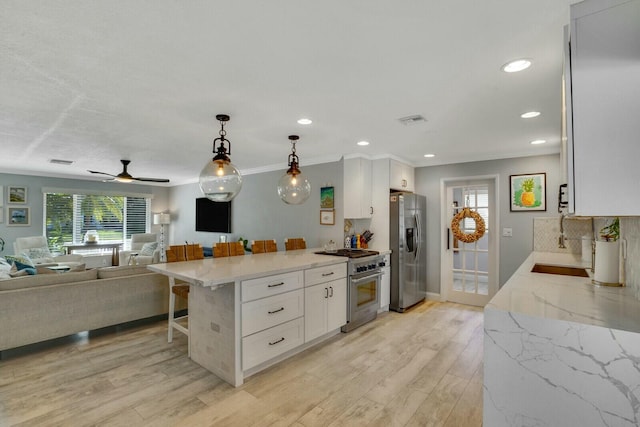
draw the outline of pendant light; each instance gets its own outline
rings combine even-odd
[[[288,204],[295,205],[304,203],[308,198],[311,192],[311,185],[307,178],[303,175],[298,166],[299,162],[299,158],[296,154],[296,141],[300,138],[296,135],[291,135],[288,137],[292,144],[292,151],[288,158],[288,164],[289,168],[279,181],[277,189],[278,194],[283,201]]]
[[[230,117],[225,114],[220,114],[215,117],[220,123],[221,128],[219,132],[219,137],[213,140],[213,147],[215,155],[212,160],[205,165],[200,174],[199,183],[202,193],[209,199],[215,202],[224,202],[232,200],[240,191],[242,186],[242,177],[239,172],[232,163],[228,154],[231,154],[231,145],[229,140],[225,138],[226,132],[224,129],[225,122],[229,121]],[[215,145],[218,140],[220,144],[216,149]],[[228,151],[225,145],[225,141],[228,146]]]

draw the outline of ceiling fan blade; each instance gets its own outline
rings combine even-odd
[[[107,173],[98,171],[86,170],[89,172],[95,174],[100,174],[109,176],[114,177],[116,177],[116,175],[114,175]]]
[[[167,183],[171,181],[169,179],[165,179],[147,178],[139,177],[137,178],[131,178],[134,180],[141,181],[150,182]]]

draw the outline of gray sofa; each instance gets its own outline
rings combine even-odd
[[[63,336],[168,313],[168,280],[166,276],[151,272],[143,266],[122,266],[120,267],[107,267],[76,272],[27,276],[0,281],[0,323],[2,330],[0,337],[0,351]],[[176,309],[187,308],[185,303]]]

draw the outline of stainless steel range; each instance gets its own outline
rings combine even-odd
[[[342,332],[348,332],[376,318],[380,302],[380,284],[382,273],[382,269],[385,265],[384,257],[376,251],[372,251],[360,249],[339,249],[335,252],[315,252],[319,254],[348,257],[347,272],[348,276],[347,289],[347,324],[341,328]]]

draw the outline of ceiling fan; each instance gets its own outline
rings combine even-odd
[[[127,171],[127,167],[131,160],[120,160],[123,165],[123,171],[116,175],[98,171],[88,170],[88,172],[95,174],[107,175],[113,177],[113,181],[128,183],[134,181],[154,182],[165,183],[169,182],[169,179],[161,179],[151,178],[135,177],[131,176]]]

